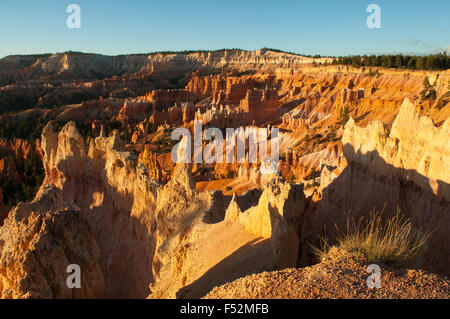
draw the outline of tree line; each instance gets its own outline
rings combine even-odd
[[[6,171],[0,172],[0,188],[2,189],[3,199],[3,204],[10,208],[16,205],[21,201],[24,202],[33,199],[37,191],[41,185],[44,177],[44,172],[41,158],[40,157],[36,150],[30,151],[29,156],[25,157],[20,147],[14,157],[14,163],[19,179],[18,181],[14,180]]]
[[[445,53],[424,56],[406,55],[399,54],[395,55],[360,55],[337,57],[332,60],[331,64],[350,65],[354,67],[372,66],[376,67],[395,68],[426,70],[445,70],[450,68],[450,56]]]

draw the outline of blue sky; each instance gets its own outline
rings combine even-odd
[[[213,0],[156,1],[82,0],[0,0],[0,57],[13,54],[28,54],[62,52],[68,50],[109,54],[143,53],[164,50],[239,48],[252,50],[267,47],[308,54],[341,55],[380,53],[429,53],[444,49],[450,50],[450,0],[373,0],[369,1],[343,0],[296,1],[236,0],[221,1]],[[381,29],[369,29],[366,25],[366,7],[373,3],[381,7]],[[81,7],[81,29],[67,29],[66,20],[69,15],[66,11],[67,6],[73,3]]]

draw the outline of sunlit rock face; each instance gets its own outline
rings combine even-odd
[[[18,205],[9,215],[0,231],[0,297],[8,299],[27,298],[103,298],[105,294],[105,285],[103,273],[99,265],[100,253],[92,229],[87,221],[81,215],[79,209],[70,202],[64,202],[61,190],[53,186],[48,186],[43,188],[41,193],[32,202]],[[69,265],[77,265],[80,270],[79,288],[68,287],[67,282]]]
[[[145,167],[137,162],[137,157],[131,153],[121,151],[123,144],[117,134],[107,137],[92,138],[88,146],[73,123],[69,123],[58,133],[54,132],[50,123],[44,130],[42,136],[42,145],[44,156],[44,166],[46,174],[44,185],[53,184],[62,191],[64,200],[70,200],[80,208],[82,216],[88,220],[93,230],[100,252],[100,266],[104,274],[107,297],[145,297],[148,293],[148,284],[152,279],[151,268],[154,245],[152,237],[152,228],[154,228],[154,211],[158,182],[148,177]]]
[[[250,273],[296,266],[299,248],[298,229],[304,213],[305,201],[302,185],[294,186],[286,183],[279,179],[274,179],[266,185],[261,195],[255,199],[254,194],[244,194],[239,197],[224,196],[219,192],[199,192],[193,188],[189,164],[178,164],[172,180],[158,193],[156,238],[157,246],[154,263],[155,281],[150,287],[150,298],[199,298],[215,286]]]
[[[86,143],[72,122],[65,125],[59,133],[54,132],[50,122],[43,131],[41,144],[46,175],[44,183],[33,202],[19,205],[9,216],[3,229],[5,235],[27,231],[28,225],[47,223],[48,218],[57,232],[63,228],[69,233],[72,223],[85,223],[86,231],[74,232],[69,235],[91,238],[76,250],[82,257],[60,248],[64,244],[59,238],[54,241],[59,255],[51,258],[43,253],[37,253],[48,266],[59,270],[57,274],[49,273],[47,281],[62,281],[64,263],[77,263],[87,271],[85,280],[96,280],[81,294],[74,294],[61,288],[48,287],[41,283],[37,287],[5,288],[5,297],[137,297],[168,298],[201,296],[218,284],[255,272],[297,266],[299,247],[298,231],[305,205],[302,185],[294,186],[277,177],[266,185],[261,194],[247,193],[233,199],[217,191],[197,191],[191,175],[192,164],[179,163],[166,186],[151,178],[145,166],[131,153],[122,151],[123,143],[115,132],[109,137],[97,137]],[[1,250],[8,265],[16,262],[10,258],[10,250],[26,255],[18,235],[8,239]],[[32,269],[26,268],[21,274],[9,273],[7,281],[29,276]],[[52,230],[38,235],[44,239],[53,234]],[[240,213],[227,214],[236,204]]]
[[[450,120],[446,120],[438,129],[429,118],[419,115],[415,107],[409,100],[405,100],[390,130],[380,122],[373,122],[365,128],[358,127],[351,118],[346,125],[342,141],[344,155],[348,163],[347,167],[322,190],[322,197],[312,222],[311,237],[314,232],[320,233],[319,227],[326,226],[328,235],[333,234],[334,223],[345,229],[347,212],[354,216],[368,215],[371,210],[384,210],[385,215],[393,215],[399,208],[401,213],[410,218],[417,229],[433,233],[423,253],[414,261],[415,265],[439,273],[450,273],[450,250],[447,245],[450,222],[448,214],[450,207],[449,189],[450,177],[448,168],[450,163]]]
[[[438,129],[427,118],[419,116],[411,103],[406,99],[389,132],[379,121],[360,129],[350,118],[343,134],[343,149],[346,165],[321,188],[322,198],[315,206],[310,206],[303,192],[303,184],[290,184],[275,176],[263,184],[260,193],[245,192],[238,196],[225,196],[219,191],[197,191],[192,176],[192,164],[181,163],[177,165],[168,183],[163,185],[149,176],[153,174],[131,153],[122,151],[124,144],[116,133],[91,139],[86,144],[73,123],[69,123],[57,134],[49,123],[43,131],[41,144],[46,175],[44,182],[34,201],[17,206],[10,214],[0,232],[3,244],[0,248],[3,271],[1,291],[4,298],[50,297],[130,297],[175,298],[201,297],[214,287],[252,273],[293,267],[308,261],[309,245],[324,228],[331,229],[337,224],[345,224],[346,210],[357,216],[367,214],[374,207],[391,214],[399,206],[403,213],[411,218],[415,226],[435,231],[425,251],[415,262],[437,272],[448,272],[446,238],[448,231],[448,216],[442,213],[448,211],[448,170],[442,169],[448,162],[448,120]],[[61,284],[67,275],[64,271],[68,263],[79,264],[89,285],[76,293]],[[31,276],[31,265],[36,265],[38,259],[43,268],[36,268],[44,279]],[[78,243],[67,249],[59,238],[62,231],[64,240]],[[54,252],[51,256],[41,250],[49,245]],[[154,156],[149,156],[150,164],[155,162]]]
[[[345,228],[347,213],[359,217],[376,208],[392,215],[398,208],[412,220],[415,227],[434,232],[426,248],[413,264],[438,273],[450,274],[450,250],[446,246],[449,230],[449,132],[448,107],[435,108],[431,101],[418,101],[424,77],[428,75],[440,98],[446,91],[450,72],[383,70],[384,74],[374,75],[365,70],[339,66],[312,66],[309,58],[262,50],[251,52],[226,50],[222,52],[115,57],[57,55],[34,62],[48,73],[42,80],[87,78],[92,80],[68,82],[63,95],[57,88],[41,87],[42,83],[18,84],[2,90],[0,102],[16,98],[21,91],[30,99],[41,95],[38,105],[68,104],[73,92],[102,98],[54,109],[58,123],[70,120],[85,121],[98,138],[84,138],[71,121],[57,133],[49,123],[42,132],[41,145],[45,179],[34,201],[16,206],[6,219],[8,209],[0,205],[0,222],[5,218],[5,226],[0,229],[0,294],[6,298],[48,297],[169,298],[201,297],[214,287],[250,274],[314,263],[310,244],[316,244],[319,234],[335,239],[335,224]],[[192,130],[194,120],[202,121],[204,127],[231,128],[280,128],[280,157],[277,174],[262,174],[263,163],[217,163],[209,167],[187,164],[174,165],[167,148],[171,130],[182,126]],[[83,271],[82,290],[68,291],[64,285],[67,275],[64,266],[69,263],[78,263]],[[130,135],[126,142],[121,140],[119,132],[100,128],[111,119]],[[15,175],[8,160],[0,161],[0,169]],[[95,73],[100,71],[113,78],[95,80]],[[0,81],[18,76],[0,71]],[[38,72],[22,73],[23,79],[32,79]],[[91,71],[83,66],[96,64]],[[40,107],[35,113],[48,111]]]

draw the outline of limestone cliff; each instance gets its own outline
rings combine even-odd
[[[133,54],[129,55],[109,56],[71,52],[53,54],[20,56],[10,56],[0,59],[0,104],[6,109],[23,108],[24,104],[31,106],[49,106],[73,104],[94,98],[107,97],[127,97],[143,95],[149,90],[156,89],[176,89],[185,86],[194,73],[207,74],[216,74],[225,69],[232,73],[266,71],[274,72],[279,68],[297,68],[314,60],[323,62],[330,59],[323,58],[315,59],[282,52],[276,52],[269,50],[246,51],[242,50],[219,50],[207,52]]]
[[[438,129],[429,118],[418,115],[416,108],[407,98],[403,103],[390,131],[380,122],[374,122],[363,128],[356,126],[354,120],[350,119],[346,125],[343,137],[343,151],[348,164],[340,175],[336,177],[323,188],[322,198],[311,221],[311,230],[304,234],[304,239],[312,241],[325,227],[329,238],[334,239],[334,224],[339,225],[341,229],[345,228],[347,212],[354,216],[368,215],[372,209],[383,210],[386,215],[392,214],[399,208],[403,214],[411,218],[414,227],[433,233],[424,252],[415,261],[415,265],[434,272],[450,274],[450,249],[447,243],[450,230],[450,219],[448,214],[450,210],[449,191],[450,176],[448,168],[450,167],[450,119],[446,120]],[[303,260],[309,259],[304,256]]]
[[[260,198],[255,201],[245,198],[254,194],[244,194],[239,198],[235,195],[232,199],[225,197],[219,192],[199,192],[194,189],[191,181],[189,165],[179,164],[174,177],[158,194],[157,219],[157,246],[154,263],[155,283],[150,286],[151,291],[150,298],[199,298],[216,285],[235,279],[243,275],[268,270],[296,266],[299,247],[297,231],[305,206],[305,200],[301,185],[293,186],[284,183],[280,180],[274,180],[266,186]]]
[[[94,235],[100,249],[100,265],[105,277],[106,297],[145,297],[148,293],[148,283],[152,281],[151,267],[154,245],[151,234],[154,227],[154,211],[158,182],[149,178],[143,165],[137,163],[137,157],[131,153],[120,151],[123,144],[117,134],[107,137],[93,138],[87,146],[73,123],[69,123],[58,133],[54,132],[51,124],[47,125],[42,134],[42,147],[46,176],[42,186],[52,184],[61,189],[64,200],[71,200],[81,209],[81,215],[88,220],[94,231]]]
[[[417,114],[416,107],[406,98],[390,130],[390,133],[386,130],[381,122],[374,122],[364,129],[356,126],[354,120],[350,119],[346,126],[342,141],[344,145],[344,154],[348,161],[357,163],[367,166],[371,172],[390,177],[397,169],[402,169],[400,177],[417,185],[425,191],[429,191],[441,198],[450,201],[450,119],[446,120],[440,128],[436,127],[430,118]]]
[[[103,298],[105,290],[104,277],[99,265],[100,252],[94,237],[92,228],[82,216],[77,208],[69,203],[63,203],[62,191],[52,186],[42,188],[42,192],[33,202],[18,205],[9,215],[0,231],[0,298],[14,299],[21,298]],[[79,265],[81,271],[80,288],[69,288],[66,283],[68,275],[67,267],[73,264]]]
[[[17,206],[7,219],[0,231],[4,239],[0,250],[5,269],[14,269],[15,273],[4,270],[4,297],[100,297],[143,297],[148,295],[151,283],[151,298],[200,297],[216,285],[256,272],[296,266],[300,248],[298,231],[306,205],[302,186],[288,184],[277,178],[266,185],[262,193],[249,192],[237,197],[224,196],[220,191],[204,192],[196,190],[191,174],[191,164],[178,164],[169,182],[165,186],[150,178],[145,166],[132,153],[122,151],[123,143],[115,132],[109,137],[102,136],[85,141],[71,121],[57,133],[50,122],[42,132],[42,146],[45,175],[44,182],[34,201]],[[58,248],[56,257],[49,256],[38,247],[36,254],[43,264],[58,272],[48,272],[46,281],[34,282],[31,268],[22,269],[12,256],[28,254],[22,241],[23,236],[33,237],[37,241],[50,242]],[[61,266],[73,259],[83,268],[91,269],[88,280],[94,280],[82,293],[72,295],[63,289]],[[87,242],[80,242],[81,246],[65,244],[63,240],[75,240],[68,235],[92,238]],[[31,285],[18,287],[10,283],[28,277]],[[58,235],[62,228],[71,234],[51,239],[53,232]],[[80,225],[80,232],[73,231],[78,223],[84,221],[86,232]],[[91,261],[73,256],[75,247],[77,252]],[[54,228],[38,230],[48,223]]]
[[[5,85],[15,81],[22,81],[32,79],[44,79],[48,80],[61,78],[70,79],[100,79],[126,73],[144,73],[148,71],[155,73],[162,71],[167,74],[181,74],[193,71],[220,69],[227,66],[237,70],[248,70],[273,69],[284,67],[295,67],[307,63],[311,63],[314,59],[287,53],[268,50],[245,51],[237,50],[221,50],[208,52],[166,53],[137,54],[114,56],[108,56],[97,54],[88,54],[76,52],[68,52],[55,54],[20,56],[10,56],[0,59],[0,84]],[[323,58],[314,60],[321,61],[328,60]]]

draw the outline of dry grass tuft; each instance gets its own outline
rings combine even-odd
[[[375,260],[391,263],[402,261],[412,257],[418,254],[420,250],[429,238],[431,233],[415,230],[412,226],[410,219],[402,216],[399,209],[394,217],[385,220],[382,217],[382,212],[372,212],[368,218],[361,218],[356,222],[348,216],[347,221],[347,227],[346,232],[342,232],[337,228],[339,234],[337,240],[337,247],[347,251],[362,254],[370,261]],[[313,247],[313,251],[321,261],[327,257],[331,247],[329,245],[326,238],[321,238],[321,247]]]

